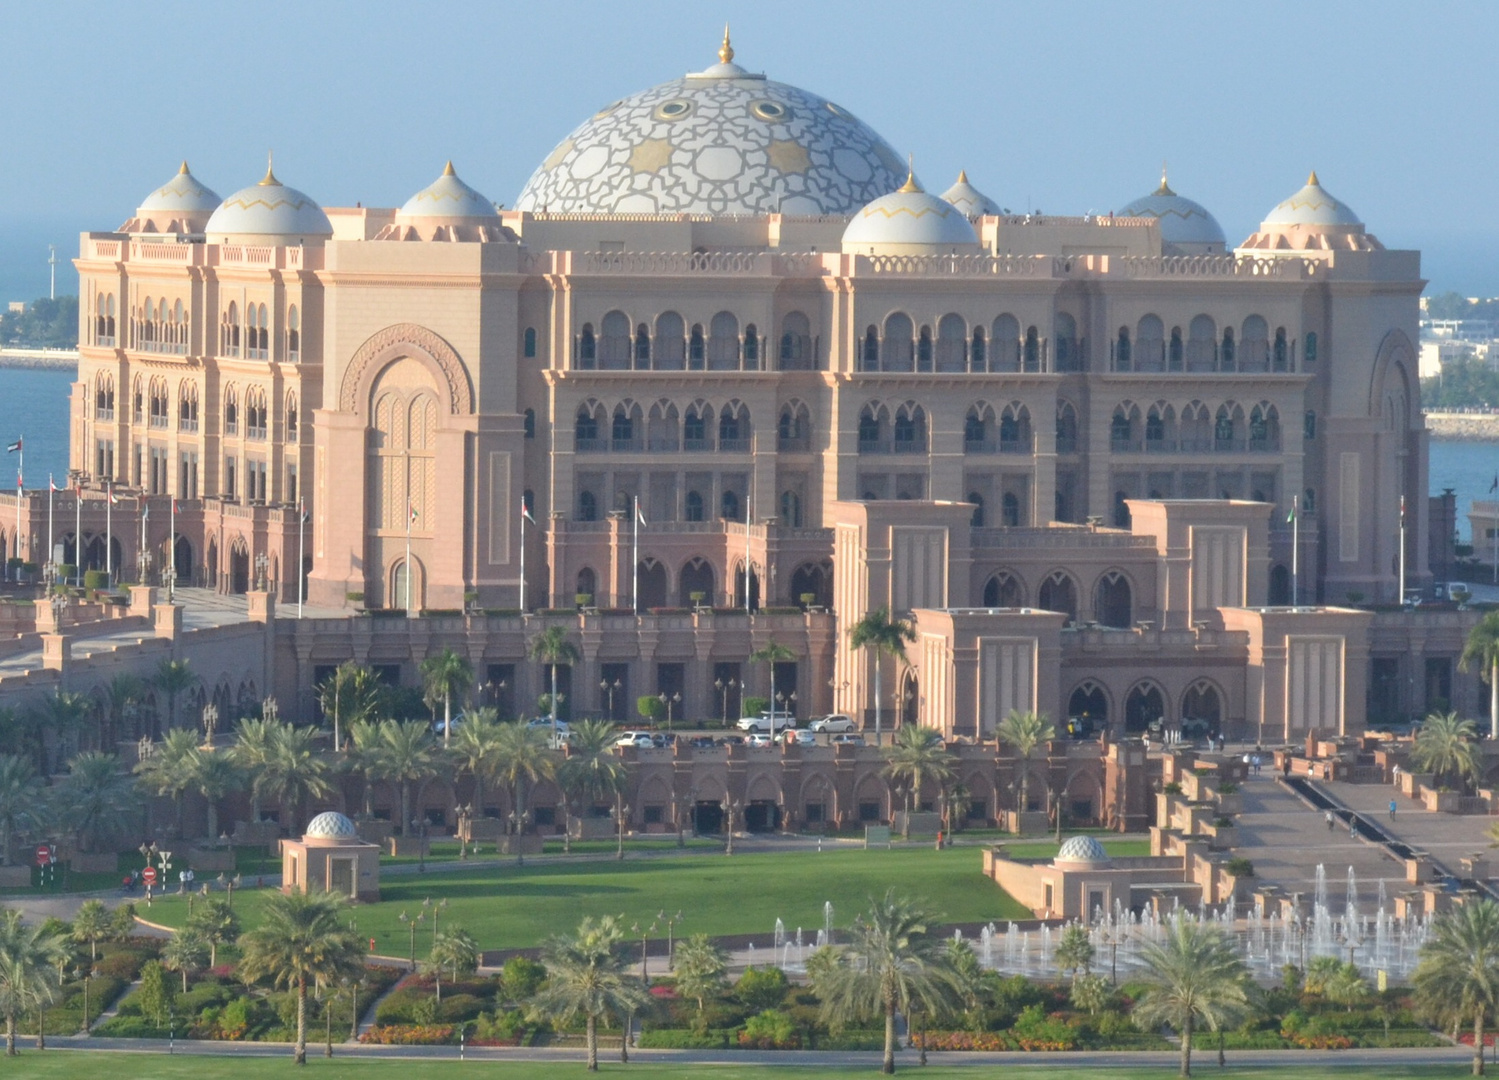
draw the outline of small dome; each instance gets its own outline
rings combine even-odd
[[[1118,217],[1148,217],[1157,219],[1163,243],[1185,249],[1195,254],[1220,253],[1226,249],[1226,238],[1221,226],[1206,208],[1192,200],[1179,195],[1170,188],[1163,172],[1160,187],[1153,192],[1129,203],[1117,212]]]
[[[310,197],[295,189],[282,184],[268,166],[266,176],[257,184],[243,189],[226,198],[209,220],[204,231],[215,241],[244,239],[253,243],[277,240],[320,239],[331,238],[333,230],[329,219]]]
[[[357,838],[357,830],[353,821],[344,814],[334,811],[326,811],[315,816],[308,824],[305,831],[305,838],[340,839]]]
[[[1068,838],[1062,845],[1054,861],[1058,863],[1105,863],[1110,861],[1110,857],[1099,841],[1092,836],[1079,835]]]
[[[941,195],[942,199],[950,203],[970,219],[992,215],[1000,215],[1001,208],[969,182],[965,171],[961,171],[957,182]]]
[[[966,216],[952,203],[924,192],[916,182],[913,174],[908,174],[905,184],[895,192],[879,197],[856,212],[843,234],[842,243],[845,250],[857,253],[870,247],[892,249],[897,253],[934,249],[977,248],[978,238]]]
[[[498,217],[493,202],[458,178],[450,160],[440,177],[430,185],[413,195],[401,208],[398,213],[403,218],[493,218]]]
[[[151,193],[139,207],[138,216],[176,216],[211,215],[220,205],[220,197],[201,183],[191,174],[187,162],[183,161],[178,172],[170,181]]]
[[[1314,170],[1304,187],[1272,209],[1264,221],[1261,231],[1270,226],[1356,226],[1362,224],[1358,216],[1352,209],[1325,190],[1320,183]]]

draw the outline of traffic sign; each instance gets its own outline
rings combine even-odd
[[[52,849],[49,845],[44,843],[37,846],[35,854],[37,862],[39,866],[47,866],[52,860]]]
[[[146,866],[142,872],[142,876],[144,883],[148,886],[155,886],[157,879],[157,872],[154,867]]]

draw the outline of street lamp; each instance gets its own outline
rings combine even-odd
[[[668,731],[673,730],[673,706],[680,705],[682,698],[679,691],[669,696],[663,691],[657,695],[658,700],[662,702],[666,709],[668,721]]]
[[[607,679],[601,679],[599,686],[602,693],[607,694],[607,701],[608,715],[610,719],[614,719],[614,700],[615,692],[621,689],[623,684],[620,679],[615,679],[612,683]]]
[[[414,916],[410,916],[404,911],[399,914],[399,921],[408,925],[410,935],[409,958],[410,967],[414,971],[416,967],[415,958],[417,927],[425,917],[425,911],[421,911]]]
[[[714,686],[722,694],[722,709],[721,718],[724,724],[727,725],[728,715],[727,703],[730,692],[738,685],[738,679],[731,677],[727,680],[715,679]]]
[[[649,925],[643,928],[638,922],[632,924],[631,931],[640,935],[642,944],[642,961],[641,978],[642,984],[648,986],[648,969],[647,964],[648,934],[657,928],[657,921],[653,920]]]
[[[725,854],[731,856],[733,852],[734,830],[735,817],[739,807],[739,803],[725,796],[722,805],[726,820],[726,843]]]
[[[657,920],[665,925],[668,937],[668,971],[674,970],[673,926],[683,920],[683,913],[680,909],[673,915],[667,915],[664,910],[658,912]]]

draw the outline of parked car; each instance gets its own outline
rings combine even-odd
[[[857,724],[848,716],[841,714],[832,714],[809,722],[808,729],[813,732],[827,734],[853,732],[858,730]]]
[[[744,717],[738,721],[737,726],[743,732],[762,732],[766,734],[773,734],[778,731],[795,728],[797,723],[795,717],[787,713],[773,713],[766,712],[754,717]]]
[[[432,732],[439,737],[443,735],[445,730],[445,722],[443,717],[440,716],[432,722]],[[464,721],[464,714],[459,713],[451,716],[451,732],[456,733]]]
[[[544,728],[550,731],[553,725],[550,716],[533,717],[527,721],[527,726],[531,728]],[[566,733],[570,732],[570,727],[568,722],[559,718],[556,722],[556,728],[559,733]]]
[[[818,739],[816,733],[810,730],[799,730],[789,729],[782,732],[780,737],[785,745],[810,746],[818,746]]]
[[[657,744],[655,737],[652,733],[644,731],[626,731],[616,738],[615,747],[632,747],[640,749],[648,749],[655,748]]]
[[[768,747],[773,745],[773,739],[769,734],[761,733],[750,733],[746,739],[747,745],[753,748],[758,747]]]
[[[716,745],[716,741],[712,736],[704,735],[700,735],[691,737],[688,742],[689,746],[695,749],[700,748],[711,748]]]
[[[855,733],[839,733],[831,736],[830,741],[831,745],[853,745],[862,746],[866,744],[863,735]]]

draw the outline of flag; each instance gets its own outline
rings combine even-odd
[[[1294,496],[1286,520],[1287,524],[1294,523],[1297,519],[1297,501]]]
[[[18,437],[17,440],[12,443],[8,444],[6,448],[8,453],[13,453],[23,451],[23,439]]]
[[[310,515],[305,506],[305,502],[299,498],[298,506],[299,508],[299,521],[304,524],[310,520]]]
[[[1399,515],[1402,528],[1404,524],[1406,513],[1406,509],[1405,496],[1401,494],[1399,506]]]
[[[52,474],[49,474],[49,489],[54,492],[58,490],[55,480]]]
[[[1489,490],[1490,495],[1496,491],[1499,491],[1499,472],[1496,472],[1494,479]]]
[[[409,522],[414,523],[417,521],[419,516],[414,504],[408,504],[409,508]]]
[[[145,521],[149,519],[149,503],[143,499],[142,520]]]
[[[648,526],[648,523],[640,507],[638,499],[635,504],[636,517],[640,526]]]
[[[178,501],[174,496],[171,501],[171,513],[175,515],[178,511]]]
[[[524,498],[521,499],[521,514],[524,520],[529,521],[535,526],[536,522]]]
[[[120,499],[114,491],[111,486],[108,490],[108,497],[111,505],[119,505]]]

